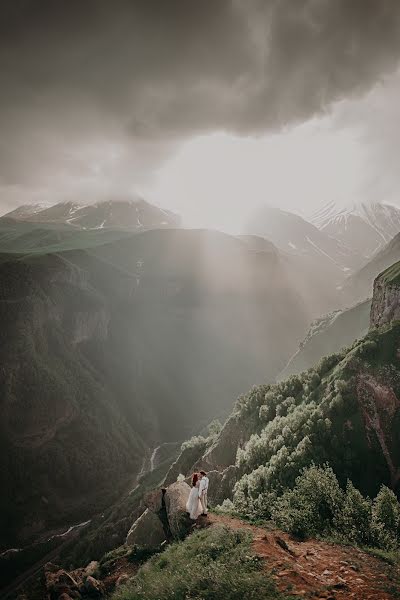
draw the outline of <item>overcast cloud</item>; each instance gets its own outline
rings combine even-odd
[[[349,104],[337,121],[337,127],[356,127],[371,114],[371,104],[365,103],[363,113],[354,108],[377,83],[397,69],[400,55],[400,2],[393,0],[141,0],[1,0],[0,9],[0,200],[4,209],[17,203],[75,195],[85,200],[114,189],[121,193],[147,184],[164,161],[172,157],[182,143],[198,136],[224,130],[240,136],[262,136],[326,113],[338,100]],[[398,133],[386,119],[377,116],[370,130],[365,130],[365,144],[373,144],[380,135],[383,120],[391,140],[376,145],[377,162],[395,161],[392,148],[398,146]],[[388,91],[390,97],[397,96],[397,87]],[[392,109],[396,117],[398,108],[393,100]],[[388,104],[384,93],[381,106]]]

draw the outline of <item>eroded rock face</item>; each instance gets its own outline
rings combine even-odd
[[[233,492],[235,484],[238,479],[238,468],[234,465],[232,465],[221,472],[215,470],[207,473],[209,480],[209,489],[208,493],[209,503],[213,506],[220,504],[226,499],[233,499]]]
[[[166,538],[166,537],[162,523],[156,513],[147,508],[143,514],[135,521],[127,535],[126,542],[130,546],[135,545],[141,548],[150,549],[158,549]]]
[[[370,323],[372,327],[380,327],[396,320],[400,320],[400,286],[396,285],[391,285],[385,282],[383,278],[379,277],[375,280],[374,287],[374,291],[371,309]]]
[[[371,448],[375,447],[379,450],[388,470],[390,487],[395,490],[399,490],[400,478],[400,459],[399,448],[400,438],[397,425],[400,419],[400,401],[390,384],[382,382],[367,374],[359,374],[357,388],[357,394],[365,429],[368,446]]]
[[[178,476],[181,474],[188,475],[193,469],[193,465],[199,461],[206,451],[206,442],[199,444],[193,447],[188,447],[181,451],[175,462],[171,466],[165,478],[165,485],[169,485],[177,481]]]

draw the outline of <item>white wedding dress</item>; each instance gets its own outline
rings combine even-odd
[[[202,508],[199,496],[199,486],[201,482],[197,481],[196,486],[191,488],[188,500],[186,505],[186,509],[190,516],[191,520],[196,520],[202,512]]]

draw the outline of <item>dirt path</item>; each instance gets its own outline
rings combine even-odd
[[[400,569],[355,548],[314,540],[300,542],[293,539],[287,534],[278,530],[269,531],[263,528],[253,526],[240,520],[225,516],[210,514],[207,520],[212,523],[221,523],[235,529],[249,529],[254,537],[253,545],[255,553],[265,559],[267,568],[272,574],[280,591],[304,598],[338,600],[392,600],[400,597]]]

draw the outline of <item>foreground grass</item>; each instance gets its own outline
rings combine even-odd
[[[197,532],[182,542],[173,544],[162,554],[154,557],[142,567],[132,582],[114,594],[113,600],[258,600],[288,600],[288,596],[284,596],[278,592],[272,580],[268,578],[258,557],[251,552],[251,535],[247,532],[230,530],[220,524],[209,529]]]

